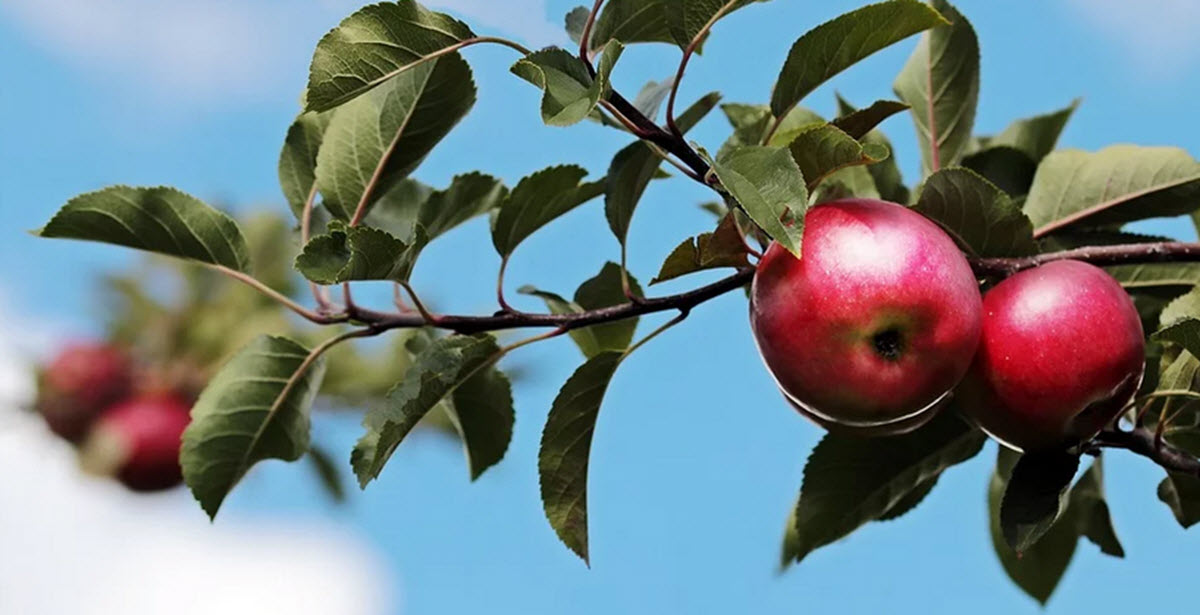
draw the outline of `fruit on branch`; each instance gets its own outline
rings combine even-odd
[[[89,342],[75,342],[68,345],[46,365],[42,373],[37,408],[52,431],[70,442],[77,442],[85,436],[94,419],[103,409],[127,395],[132,387],[132,373],[131,362],[123,350],[108,344]]]
[[[190,406],[177,396],[156,394],[139,396],[109,408],[98,419],[81,450],[81,462],[85,469],[94,474],[114,476],[127,487],[136,491],[156,491],[170,488],[182,483],[182,473],[179,463],[182,435],[190,420]]]
[[[1106,425],[1112,422],[1137,392],[1144,372],[1145,346],[1142,324],[1132,300],[1116,280],[1099,268],[1081,261],[1056,261],[1012,275],[985,294],[982,336],[978,353],[960,389],[964,409],[982,429],[1007,446],[1025,452],[1073,446],[1094,436]]]
[[[763,359],[789,402],[823,426],[870,435],[908,432],[927,421],[968,369],[979,339],[981,324],[981,301],[978,284],[967,261],[951,239],[932,222],[906,207],[878,200],[846,199],[816,206],[806,216],[800,260],[776,243],[770,246],[758,266],[751,293],[751,324]]]

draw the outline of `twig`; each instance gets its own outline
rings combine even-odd
[[[973,269],[978,275],[1003,277],[1051,262],[1062,260],[1080,260],[1099,266],[1130,264],[1200,261],[1200,243],[1161,242],[1154,243],[1129,244],[1106,246],[1092,246],[1017,258],[980,258],[971,260]]]
[[[1200,461],[1184,452],[1164,442],[1156,440],[1154,432],[1143,428],[1130,431],[1104,431],[1093,441],[1098,447],[1124,449],[1150,459],[1166,469],[1191,475],[1200,478]]]
[[[668,99],[666,111],[666,124],[673,135],[682,140],[684,135],[675,123],[675,105],[680,86],[691,58],[700,45],[719,19],[729,12],[739,0],[730,0],[719,9],[690,42],[683,54]]]

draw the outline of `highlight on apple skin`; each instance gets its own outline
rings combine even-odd
[[[962,408],[989,435],[1013,449],[1026,452],[1068,447],[1089,439],[1114,420],[1139,389],[1144,370],[1145,346],[1142,324],[1134,304],[1119,283],[1100,268],[1078,261],[1058,261],[1015,274],[985,293],[983,327],[979,351],[959,391],[963,401]]]
[[[760,260],[751,291],[750,321],[762,358],[788,401],[822,426],[869,435],[885,435],[914,430],[930,418],[968,369],[979,340],[982,309],[978,283],[966,259],[951,239],[934,223],[902,205],[869,199],[845,199],[816,206],[806,215],[801,259],[774,242]]]

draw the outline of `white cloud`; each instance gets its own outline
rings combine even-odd
[[[5,0],[0,5],[0,13],[6,13],[51,51],[77,66],[126,89],[179,102],[197,102],[208,105],[223,101],[235,104],[246,99],[273,98],[296,89],[295,70],[306,65],[315,38],[368,0],[322,0],[317,3],[280,3],[263,0]],[[546,0],[426,0],[425,5],[459,14],[481,29],[495,29],[539,47],[565,38],[561,29],[548,19]]]
[[[0,558],[0,613],[39,615],[159,615],[208,615],[214,613],[288,613],[298,615],[380,615],[391,612],[386,567],[364,542],[329,523],[273,518],[251,522],[228,518],[211,525],[183,492],[137,497],[111,481],[88,478],[79,471],[72,447],[52,436],[36,416],[18,409],[32,397],[32,358],[51,346],[51,327],[35,326],[4,308],[0,300],[0,466],[6,475],[0,490],[0,541],[5,555]]]
[[[1200,39],[1195,35],[1200,28],[1200,2],[1192,0],[1068,0],[1070,4],[1084,17],[1118,44],[1133,62],[1140,73],[1153,78],[1159,78],[1175,76],[1200,62]]]

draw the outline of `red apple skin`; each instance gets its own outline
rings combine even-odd
[[[131,362],[123,350],[108,344],[89,342],[74,342],[65,346],[44,368],[41,381],[42,385],[37,407],[52,432],[69,441],[78,442],[85,435],[98,414],[108,406],[129,394],[133,380]]]
[[[116,459],[112,460],[116,478],[131,490],[144,492],[164,490],[182,483],[182,473],[179,461],[182,434],[190,421],[190,405],[176,396],[158,394],[134,398],[116,405],[105,411],[97,421],[88,442],[104,442],[102,446],[115,453]]]
[[[953,241],[936,225],[907,207],[878,200],[850,199],[821,204],[806,214],[801,260],[776,243],[770,246],[758,265],[751,292],[751,323],[761,356],[787,399],[825,427],[835,425],[886,434],[882,426],[895,426],[900,432],[914,429],[928,419],[966,372],[977,346],[981,325],[981,299],[976,277]]]
[[[1101,269],[1080,261],[1058,261],[1015,274],[988,291],[984,298],[983,330],[979,351],[960,389],[964,410],[981,428],[1003,444],[1019,451],[1037,451],[1068,447],[1090,439],[1115,418],[1136,393],[1144,372],[1145,346],[1142,324],[1133,302],[1118,282]]]

